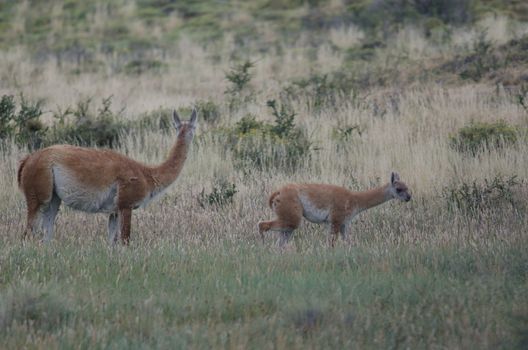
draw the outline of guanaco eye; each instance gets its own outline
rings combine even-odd
[[[404,189],[398,188],[397,191],[399,193],[401,193],[403,190]]]

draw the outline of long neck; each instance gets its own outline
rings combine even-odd
[[[165,188],[174,182],[179,175],[185,162],[189,145],[183,136],[178,136],[177,140],[173,146],[167,159],[158,166],[152,168],[152,177],[154,180],[154,186],[160,188]]]
[[[359,199],[359,209],[364,210],[374,207],[392,199],[392,197],[389,192],[390,184],[385,185],[380,187],[365,191],[361,192],[354,192],[353,194],[355,198]]]

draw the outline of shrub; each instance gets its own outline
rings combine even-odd
[[[281,139],[268,134],[257,133],[244,135],[239,140],[233,150],[233,154],[235,159],[235,165],[240,168],[255,168],[259,170],[272,169],[276,169],[291,170],[295,169],[308,154],[310,144],[302,133],[298,132],[290,139]]]
[[[254,62],[246,61],[241,64],[235,65],[230,71],[226,73],[226,79],[232,83],[232,86],[225,91],[228,93],[238,93],[245,89],[249,83],[251,79],[251,74],[249,70],[254,67]]]
[[[503,121],[499,121],[494,123],[477,122],[473,122],[468,126],[461,128],[456,135],[450,137],[450,142],[452,147],[461,152],[468,152],[475,156],[480,151],[484,149],[496,148],[500,148],[504,146],[513,144],[517,141],[518,129],[515,127],[509,125]]]
[[[236,189],[236,185],[225,180],[220,180],[217,184],[213,186],[211,193],[205,193],[205,189],[202,190],[198,197],[198,202],[203,209],[207,205],[220,207],[232,203],[235,195],[238,191]]]
[[[448,208],[452,210],[457,209],[467,213],[475,214],[488,207],[495,207],[507,203],[515,206],[514,195],[516,188],[522,184],[515,175],[510,177],[497,176],[490,180],[485,179],[483,183],[478,183],[475,181],[471,183],[463,183],[459,186],[445,187],[443,190],[443,196],[447,202]]]
[[[47,144],[64,143],[76,144],[83,146],[93,145],[105,147],[116,147],[119,142],[120,134],[128,130],[130,125],[119,120],[120,113],[115,114],[111,110],[112,96],[102,100],[101,107],[94,112],[92,109],[92,99],[90,98],[78,102],[74,109],[68,109],[63,112],[55,114],[56,121],[53,125],[47,137]]]
[[[19,98],[20,100],[20,107],[17,109],[15,97],[11,95],[3,95],[0,101],[0,140],[12,139],[19,145],[27,146],[31,149],[39,148],[46,132],[46,128],[39,118],[43,113],[42,108],[43,100],[38,100],[33,102],[27,99],[21,94]]]
[[[342,73],[335,73],[331,74],[315,74],[305,79],[299,79],[294,81],[284,89],[284,95],[288,100],[298,101],[300,97],[306,99],[309,107],[316,111],[326,108],[337,108],[338,97],[349,95],[354,92],[357,85],[355,80],[351,77]]]
[[[234,132],[239,135],[243,135],[256,131],[264,130],[265,129],[265,125],[262,121],[257,121],[255,116],[253,115],[245,115],[241,120],[236,123],[234,128]]]
[[[139,118],[138,120],[131,122],[129,126],[131,130],[135,130],[140,132],[151,131],[156,131],[160,130],[164,132],[167,132],[173,129],[172,120],[172,115],[173,111],[169,109],[159,109],[154,111],[146,113]]]
[[[516,94],[516,101],[527,113],[528,111],[528,84],[522,84],[519,88]]]
[[[311,148],[311,143],[306,135],[294,125],[295,112],[289,107],[282,105],[278,107],[276,101],[271,100],[266,103],[272,110],[275,120],[273,124],[257,121],[255,117],[251,115],[246,116],[236,123],[233,129],[229,131],[229,144],[235,160],[235,164],[239,167],[254,167],[260,170],[274,168],[289,169],[293,169],[297,167],[303,159],[307,157]]]
[[[140,118],[125,125],[125,130],[135,131],[143,135],[145,131],[156,131],[171,132],[174,128],[173,126],[172,109],[161,108],[157,110],[143,114]],[[214,124],[219,120],[220,116],[219,107],[214,102],[210,101],[199,100],[194,104],[199,114],[199,120],[203,120],[208,123]],[[184,116],[189,115],[192,111],[192,107],[184,107],[177,109],[180,116]]]
[[[200,114],[203,121],[207,123],[214,124],[218,122],[220,118],[220,110],[219,106],[212,101],[208,100],[198,100],[195,105],[195,107]]]
[[[238,108],[245,103],[252,101],[254,98],[254,94],[253,90],[249,84],[252,77],[250,69],[254,67],[254,64],[248,60],[231,68],[225,75],[226,78],[231,84],[224,93],[228,96],[229,99],[228,104],[230,109],[233,110]]]
[[[372,61],[376,56],[377,50],[385,48],[387,46],[384,42],[377,40],[365,40],[359,47],[355,47],[349,48],[346,52],[346,60],[349,61],[363,60],[364,61]]]
[[[266,105],[272,109],[272,113],[275,118],[275,125],[271,126],[270,132],[280,138],[288,137],[294,130],[294,118],[296,114],[295,112],[288,108],[285,104],[281,104],[280,109],[277,108],[276,100],[268,100]]]
[[[481,80],[485,74],[498,68],[499,66],[499,61],[493,51],[493,46],[491,41],[487,39],[487,31],[482,31],[478,36],[473,44],[472,53],[463,61],[462,68],[459,74],[462,79],[471,79],[475,81]]]
[[[406,23],[418,23],[424,20],[434,18],[439,20],[447,24],[452,24],[457,25],[469,23],[475,18],[475,10],[474,1],[470,0],[415,0],[411,1],[405,0],[378,0],[374,1],[359,1],[354,5],[355,11],[355,23],[366,29],[370,29],[374,32],[375,29],[383,29],[386,35],[399,26]]]
[[[332,134],[333,138],[339,141],[349,141],[355,133],[359,136],[361,137],[363,132],[360,127],[361,126],[357,125],[347,126],[349,125],[341,127],[337,127],[333,129]]]
[[[526,74],[515,74],[512,80],[507,72],[509,67],[516,66],[522,66],[528,63],[528,34],[520,38],[511,40],[507,43],[496,47],[487,37],[486,31],[482,31],[476,38],[472,46],[471,52],[466,55],[460,55],[440,66],[435,70],[440,74],[447,71],[458,75],[463,79],[470,79],[477,81],[487,77],[498,83],[509,86],[522,84],[526,79]]]
[[[8,95],[3,95],[0,101],[0,138],[5,139],[12,136],[14,132],[14,126],[12,122],[15,117],[15,113],[16,105],[14,100],[14,96]]]
[[[415,0],[412,5],[417,12],[421,15],[433,18],[438,18],[446,23],[455,24],[462,24],[471,21],[474,17],[472,0]]]
[[[124,67],[124,73],[131,75],[138,75],[149,72],[150,73],[154,73],[158,74],[163,72],[167,70],[167,65],[164,63],[158,60],[140,59],[136,59],[138,60],[133,60],[127,63]]]

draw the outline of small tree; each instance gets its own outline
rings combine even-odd
[[[254,67],[254,63],[247,60],[241,64],[235,65],[225,76],[227,80],[232,84],[224,93],[229,96],[229,108],[232,110],[238,108],[243,104],[253,100],[254,94],[249,84],[253,75],[249,70]]]

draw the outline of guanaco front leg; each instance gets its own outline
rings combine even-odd
[[[112,213],[109,215],[108,224],[108,239],[111,244],[115,244],[116,243],[118,238],[117,234],[119,227],[118,214],[116,213]]]
[[[124,245],[128,245],[130,236],[131,224],[132,209],[127,208],[125,209],[120,209],[119,212],[119,220],[121,231],[121,238],[122,242]]]
[[[343,225],[344,224],[340,221],[333,221],[331,225],[330,232],[330,244],[333,249],[336,241]]]
[[[346,241],[348,237],[348,229],[349,229],[348,225],[344,224],[341,224],[339,231],[340,231],[341,236],[344,242],[345,241]]]

